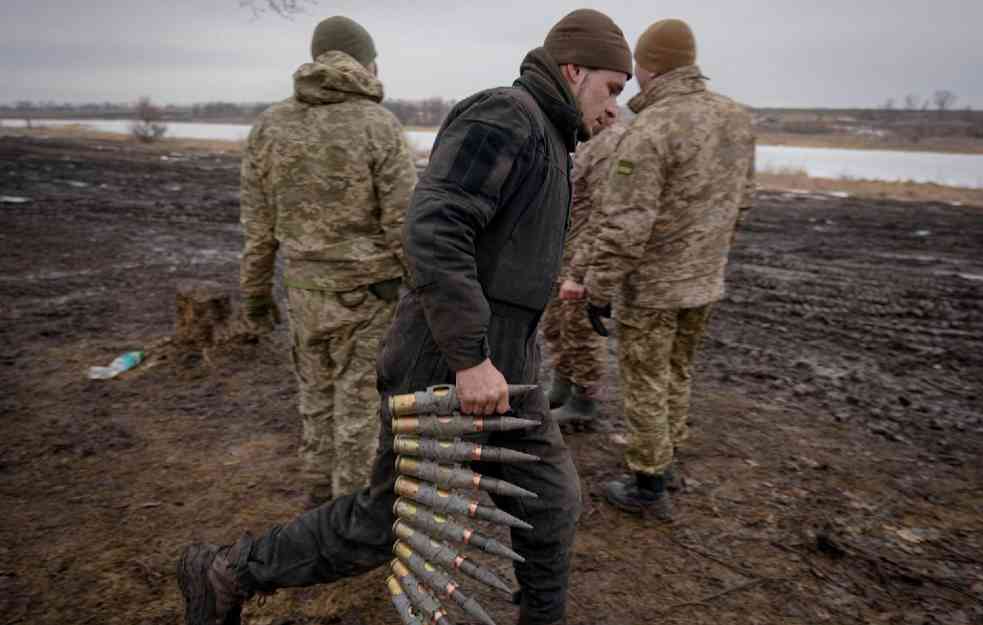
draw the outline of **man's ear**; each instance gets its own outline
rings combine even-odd
[[[583,67],[573,64],[565,64],[561,66],[561,72],[566,80],[573,86],[578,86],[586,74],[586,72]]]

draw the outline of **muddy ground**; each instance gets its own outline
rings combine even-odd
[[[861,623],[970,625],[983,619],[983,209],[926,203],[850,200],[818,195],[762,194],[734,251],[727,298],[717,306],[697,367],[692,413],[693,435],[681,458],[688,489],[675,497],[676,519],[670,526],[626,516],[603,503],[602,482],[622,472],[618,379],[612,363],[607,405],[612,431],[569,433],[587,497],[572,568],[571,624]],[[0,137],[0,623],[178,623],[183,609],[172,571],[181,546],[194,539],[222,541],[292,518],[304,497],[294,482],[299,425],[284,329],[255,344],[234,343],[202,352],[177,349],[166,341],[173,331],[175,287],[182,280],[215,280],[235,292],[239,247],[236,158],[96,141]],[[394,624],[399,620],[384,598],[381,571],[350,583],[284,592],[246,610],[248,623]],[[145,364],[113,381],[88,381],[85,370],[137,347],[149,352]],[[514,607],[466,581],[501,625],[513,622]]]

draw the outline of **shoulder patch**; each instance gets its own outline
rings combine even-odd
[[[618,160],[616,167],[616,174],[623,175],[627,176],[632,174],[635,166],[633,161],[625,160]]]

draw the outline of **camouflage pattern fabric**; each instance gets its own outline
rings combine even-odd
[[[710,316],[711,304],[695,308],[664,310],[626,309],[619,312],[619,361],[621,369],[625,416],[630,434],[625,458],[630,470],[652,474],[661,474],[672,463],[674,447],[679,446],[688,436],[688,417],[691,374],[694,357]]]
[[[300,451],[304,483],[312,494],[322,497],[338,496],[354,492],[368,484],[379,436],[379,398],[376,386],[376,358],[379,344],[391,321],[397,303],[379,299],[365,286],[342,293],[290,288],[288,294],[293,363],[299,386],[300,405],[303,427]]]
[[[749,110],[730,99],[707,90],[698,66],[692,65],[673,70],[652,80],[628,105],[638,113],[617,147],[601,208],[602,214],[598,237],[586,281],[590,301],[601,306],[621,293],[627,306],[656,309],[693,308],[718,300],[723,294],[724,271],[738,214],[750,205],[753,188],[754,144]]]
[[[579,146],[575,155],[572,176],[573,194],[570,213],[570,223],[565,244],[560,280],[569,279],[579,283],[583,279],[593,242],[596,238],[596,219],[592,220],[595,206],[599,205],[607,179],[611,156],[626,126],[615,124]],[[606,358],[606,340],[594,332],[584,312],[584,302],[553,299],[546,310],[541,325],[544,339],[548,347],[554,370],[561,376],[586,389],[588,397],[596,397],[604,373]]]
[[[333,50],[302,66],[294,73],[295,95],[265,110],[250,132],[241,173],[241,221],[246,239],[239,278],[243,296],[270,295],[276,251],[283,254],[285,283],[292,287],[343,291],[402,276],[405,265],[401,243],[401,228],[417,175],[399,121],[379,103],[383,100],[383,86],[368,70],[348,55]]]
[[[563,301],[555,298],[548,306],[541,322],[543,337],[548,349],[554,371],[560,376],[586,389],[586,396],[590,398],[598,398],[605,367],[607,342],[605,338],[595,333],[584,311],[584,301]]]
[[[396,304],[377,299],[366,286],[403,277],[405,265],[401,241],[401,228],[417,176],[399,121],[382,106],[383,86],[365,67],[346,54],[332,50],[294,72],[294,96],[268,108],[251,130],[242,164],[241,185],[241,219],[245,240],[240,270],[240,290],[245,299],[271,296],[276,253],[283,255],[296,377],[299,383],[303,432],[300,452],[307,484],[315,496],[341,495],[366,485],[378,434],[375,358],[379,340],[392,316]]]
[[[573,190],[569,224],[560,279],[568,278],[582,284],[598,231],[600,213],[594,209],[601,204],[610,172],[611,158],[626,128],[624,124],[616,123],[578,147],[575,155],[571,180]]]

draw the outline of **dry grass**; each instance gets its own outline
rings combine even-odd
[[[814,148],[858,149],[969,154],[983,154],[983,140],[966,137],[934,137],[913,141],[897,136],[882,137],[863,135],[839,134],[826,134],[814,135],[774,132],[757,132],[757,144],[762,145]]]
[[[971,206],[983,207],[983,189],[972,189],[949,187],[926,183],[902,182],[891,182],[867,180],[848,180],[810,177],[797,170],[780,171],[776,172],[760,173],[756,175],[759,189],[775,191],[806,191],[816,193],[846,193],[853,197],[877,199],[889,199],[924,202],[943,202]]]
[[[0,127],[0,136],[27,136],[37,138],[96,140],[130,145],[134,148],[154,152],[197,151],[213,153],[233,154],[242,152],[244,143],[240,141],[171,138],[165,137],[150,143],[138,141],[129,134],[101,132],[79,125],[67,125],[28,129],[24,128]]]

